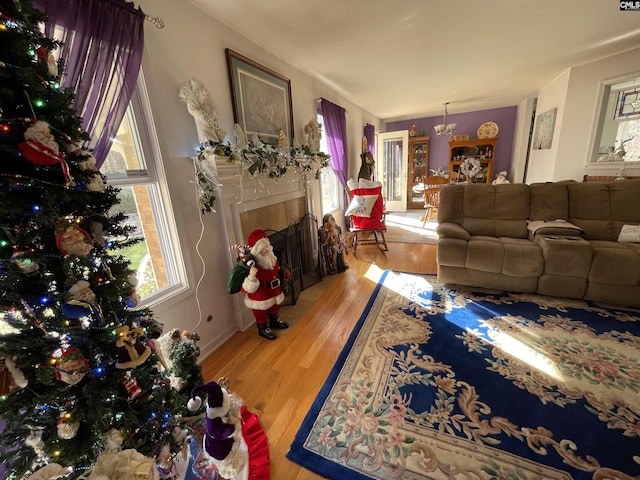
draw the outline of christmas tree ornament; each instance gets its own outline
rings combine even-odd
[[[117,350],[117,360],[115,366],[119,369],[125,369],[134,368],[142,364],[147,360],[151,353],[150,347],[144,344],[142,340],[144,332],[141,328],[137,327],[133,329],[126,325],[116,328],[116,334],[118,338],[116,342]]]
[[[58,77],[58,67],[57,62],[53,54],[48,51],[45,47],[39,47],[36,51],[38,57],[41,61],[46,62],[48,72],[51,77]]]
[[[142,391],[138,384],[136,379],[131,374],[131,372],[126,372],[123,379],[122,383],[126,390],[130,401],[134,400],[139,397],[142,393]]]
[[[136,307],[139,303],[140,299],[136,288],[138,284],[138,280],[134,272],[130,272],[126,280],[126,286],[128,287],[128,291],[123,295],[123,302],[127,307],[132,308]]]
[[[91,236],[74,221],[65,220],[56,225],[56,244],[59,250],[65,255],[74,255],[80,257],[85,257],[90,253],[92,246]]]
[[[105,437],[105,449],[103,453],[110,454],[116,453],[122,450],[122,445],[124,441],[123,435],[119,429],[112,428]]]
[[[51,133],[49,123],[39,120],[25,130],[24,137],[26,141],[21,143],[17,146],[23,157],[33,164],[39,166],[47,166],[60,165],[67,183],[71,182],[71,177],[68,166],[63,155],[59,150],[59,146]]]
[[[44,442],[42,439],[43,431],[42,429],[30,428],[29,434],[25,440],[25,445],[31,447],[39,458],[44,458],[45,456],[44,446],[45,446]]]
[[[74,347],[70,347],[63,351],[55,361],[56,378],[70,385],[74,385],[80,382],[85,376],[89,370],[89,362],[78,349]]]
[[[92,174],[90,180],[85,183],[87,190],[95,192],[103,192],[106,187],[104,180],[97,167],[97,161],[93,154],[88,149],[81,149],[80,153],[83,157],[82,161],[78,162],[79,169]]]
[[[57,463],[49,463],[35,471],[33,474],[29,475],[29,480],[53,480],[64,477],[73,472],[73,467],[68,467],[66,468]]]
[[[77,434],[80,427],[80,422],[73,420],[74,415],[64,410],[60,415],[60,416],[57,422],[57,431],[58,437],[62,439],[67,440],[74,438]]]
[[[108,453],[100,455],[86,480],[159,480],[159,476],[154,460],[145,456],[133,449],[129,449],[114,453]]]
[[[94,244],[103,248],[106,246],[106,241],[103,232],[104,228],[102,223],[93,220],[90,224],[90,234]],[[113,280],[112,276],[109,280]]]
[[[18,250],[13,253],[12,258],[12,262],[17,266],[21,273],[27,275],[35,273],[39,270],[39,264],[30,257],[29,252],[25,251]]]
[[[59,164],[65,160],[59,150],[59,146],[51,133],[49,124],[44,121],[36,121],[33,125],[27,128],[24,134],[25,142],[19,144],[18,147],[24,158],[36,165],[45,166],[49,166]]]
[[[66,293],[66,299],[61,308],[62,313],[66,317],[74,319],[78,319],[92,315],[99,323],[102,323],[102,312],[100,307],[97,303],[95,293],[91,290],[89,281],[84,280],[78,280],[70,287]]]
[[[4,359],[7,368],[12,377],[15,384],[20,388],[25,388],[28,384],[28,380],[20,369],[17,365],[17,356],[9,356]]]
[[[206,424],[203,439],[203,448],[224,479],[239,479],[248,478],[248,451],[247,446],[242,437],[242,428],[241,413],[242,401],[236,396],[216,382],[210,382],[192,389],[191,397],[187,404],[188,410],[195,412],[202,406],[203,402],[201,395],[206,396],[205,411]]]

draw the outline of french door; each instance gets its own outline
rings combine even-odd
[[[387,211],[405,212],[407,204],[407,181],[408,159],[408,130],[377,134],[377,142],[376,179],[382,183],[382,191],[385,202],[385,207]]]

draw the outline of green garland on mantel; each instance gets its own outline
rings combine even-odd
[[[313,153],[307,145],[282,148],[267,144],[256,147],[239,148],[233,145],[221,142],[208,141],[202,143],[199,147],[196,165],[198,182],[201,190],[199,199],[202,213],[214,212],[215,192],[219,186],[216,175],[211,175],[204,166],[204,161],[212,155],[226,158],[227,163],[239,165],[251,176],[262,176],[276,180],[285,176],[291,169],[305,178],[312,172],[314,180],[319,178],[321,169],[327,167],[330,162],[330,155],[322,152]]]

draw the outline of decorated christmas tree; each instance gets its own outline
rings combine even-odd
[[[27,0],[0,0],[0,358],[11,372],[12,388],[0,396],[0,463],[6,463],[8,479],[21,478],[44,468],[51,470],[50,479],[59,474],[75,478],[118,464],[120,468],[135,468],[135,475],[173,476],[173,457],[184,445],[186,408],[191,388],[202,383],[195,342],[174,331],[163,334],[150,309],[139,307],[135,273],[121,251],[139,240],[118,209],[117,189],[106,185],[91,152],[81,146],[88,139],[77,113],[72,108],[73,92],[58,86],[64,63],[53,59],[59,43],[42,35],[37,24],[45,19]],[[180,362],[171,363],[176,344],[180,344]]]

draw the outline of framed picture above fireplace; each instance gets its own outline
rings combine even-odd
[[[226,55],[234,115],[234,122],[240,125],[245,131],[249,140],[256,134],[263,143],[277,144],[281,129],[291,145],[293,134],[293,119],[291,93],[291,83],[289,79],[227,48]]]

